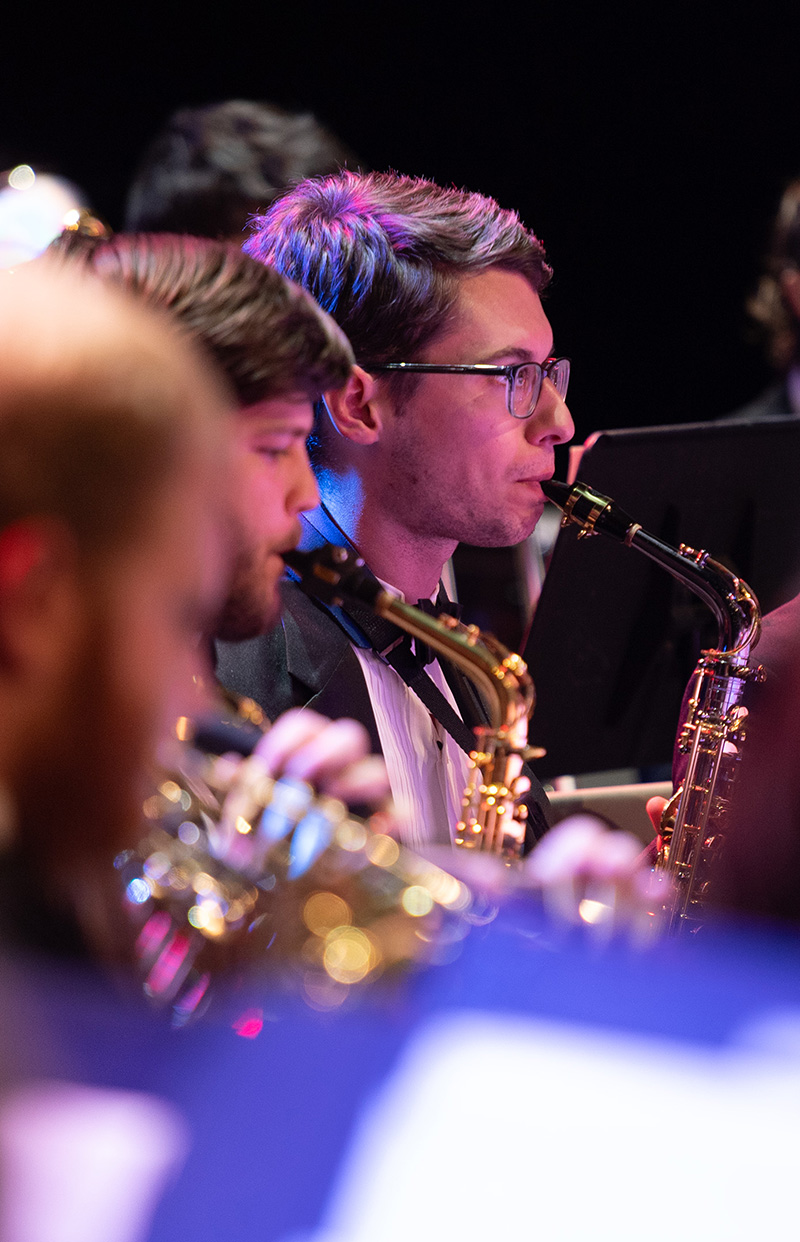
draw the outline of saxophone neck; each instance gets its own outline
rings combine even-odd
[[[482,633],[475,625],[466,625],[445,613],[435,618],[385,592],[376,602],[376,610],[414,637],[426,642],[436,653],[448,659],[470,678],[481,694],[489,715],[489,727],[493,730],[512,727],[522,718],[526,723],[534,704],[533,683],[527,671],[527,666],[520,656],[510,651],[490,635]]]
[[[550,479],[541,485],[544,494],[564,512],[562,525],[575,524],[580,528],[580,537],[600,533],[639,551],[658,564],[705,602],[715,616],[718,626],[718,653],[745,658],[757,641],[760,633],[761,614],[757,599],[751,588],[722,564],[710,557],[706,551],[694,549],[683,544],[676,548],[648,532],[610,498],[579,482],[570,486]]]

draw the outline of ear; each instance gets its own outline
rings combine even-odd
[[[41,565],[46,555],[46,536],[39,523],[19,521],[0,531],[0,598],[6,598],[20,589],[37,566]]]
[[[76,575],[76,551],[70,534],[57,522],[47,519],[31,519],[17,522],[0,531],[0,662],[7,669],[25,670],[48,665],[72,632],[80,599]]]
[[[377,396],[377,382],[374,377],[355,364],[345,387],[323,393],[323,399],[331,421],[339,434],[354,444],[371,445],[379,440],[382,432],[385,414],[385,397]]]
[[[780,285],[783,296],[795,319],[800,322],[800,271],[795,268],[785,268],[780,275]]]

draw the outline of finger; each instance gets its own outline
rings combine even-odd
[[[599,821],[589,816],[576,815],[554,826],[536,846],[525,861],[525,867],[529,876],[543,885],[558,883],[575,875],[578,869],[590,850],[594,841],[604,831]]]
[[[575,925],[580,922],[579,909],[580,896],[576,890],[575,884],[571,876],[561,879],[553,880],[541,885],[540,891],[544,910],[551,921],[557,924]]]
[[[359,804],[377,806],[390,797],[390,788],[384,760],[381,756],[370,755],[342,771],[317,780],[321,790],[330,796],[351,804]]]
[[[664,809],[667,804],[667,799],[659,796],[652,796],[646,803],[646,810],[656,834],[660,834],[661,828],[661,820]]]
[[[255,751],[252,755],[240,762],[231,781],[223,803],[218,823],[214,835],[216,849],[227,848],[236,838],[240,822],[251,823],[256,812],[264,805],[264,779],[269,775],[266,761]]]
[[[584,884],[577,879],[582,865],[595,839],[603,830],[599,822],[590,816],[573,816],[552,828],[525,861],[526,877],[540,890],[544,908],[550,920],[557,924],[573,925],[580,922],[579,906],[584,894]]]
[[[286,757],[284,767],[285,774],[317,784],[322,783],[366,757],[369,751],[369,737],[364,727],[354,720],[345,718],[331,722],[326,722],[325,726]]]
[[[283,773],[290,758],[294,753],[313,742],[330,724],[330,720],[307,708],[294,708],[281,715],[271,728],[258,743],[253,753],[259,757],[268,773],[276,778]]]
[[[640,867],[641,845],[638,839],[623,831],[610,831],[600,834],[592,841],[580,869],[581,873],[584,877],[596,879],[601,882],[617,878],[622,879],[631,877]]]
[[[570,923],[587,922],[608,933],[627,923],[645,904],[645,897],[639,885],[641,846],[637,839],[625,832],[608,830],[600,821],[588,816],[574,816],[555,827],[533,851],[526,865],[527,876],[540,887],[545,907],[552,918]]]

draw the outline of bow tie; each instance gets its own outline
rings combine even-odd
[[[460,606],[448,600],[441,588],[435,603],[428,598],[418,600],[415,606],[421,611],[434,618],[444,613],[457,618],[460,616]],[[421,639],[414,639],[414,655],[417,662],[423,667],[432,662],[436,654],[430,646]],[[411,636],[406,634],[403,639],[407,643],[410,653],[411,645]]]

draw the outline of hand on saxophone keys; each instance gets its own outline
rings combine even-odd
[[[370,754],[368,733],[365,728],[355,720],[344,718],[333,721],[307,708],[290,710],[280,717],[256,748],[255,752],[273,777],[287,775],[308,781],[320,792],[353,804],[379,804],[389,797],[389,787],[384,759]]]
[[[646,806],[646,811],[652,823],[655,834],[655,839],[653,843],[654,860],[661,848],[662,844],[662,821],[665,809],[668,804],[668,800],[661,796],[654,796],[647,801]]]
[[[648,935],[652,926],[652,910],[656,890],[649,850],[643,851],[639,838],[621,830],[612,830],[593,815],[572,815],[553,827],[527,858],[523,868],[526,883],[539,889],[546,910],[554,922],[571,925],[586,924],[606,937],[625,931],[634,938]]]
[[[539,898],[554,928],[584,926],[597,938],[605,941],[620,933],[635,941],[647,941],[655,934],[653,911],[664,899],[664,879],[653,873],[652,847],[643,850],[640,839],[625,831],[609,828],[606,823],[589,814],[573,815],[554,826],[517,868],[509,868],[501,857],[488,851],[467,851],[428,846],[423,855],[458,877],[485,900],[501,901],[504,896],[526,892]]]

